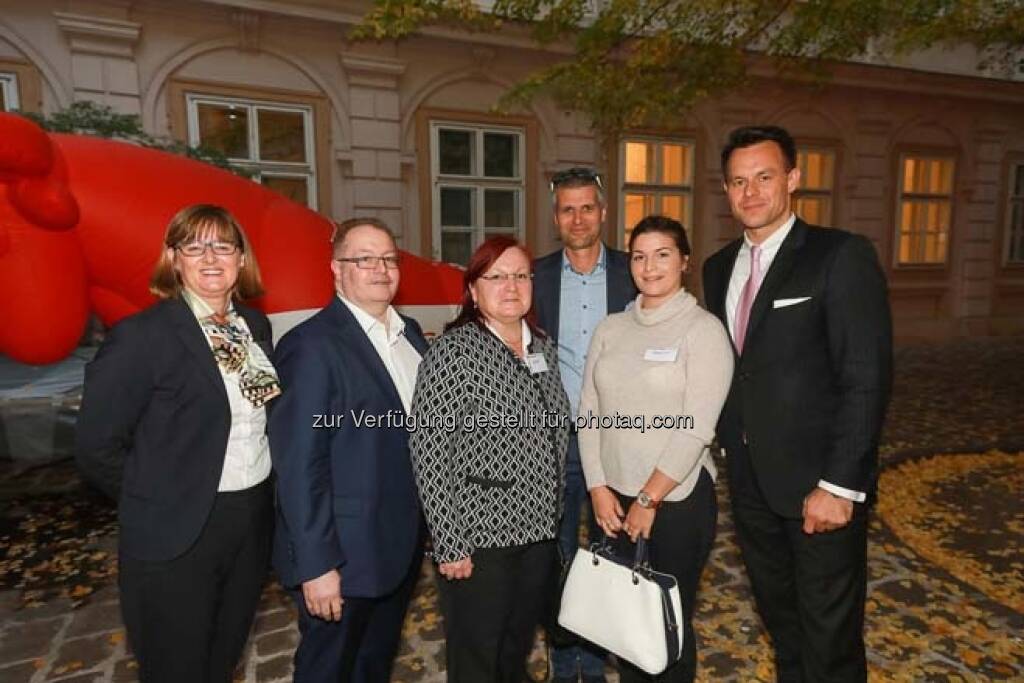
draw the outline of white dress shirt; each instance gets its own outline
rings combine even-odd
[[[399,395],[406,413],[410,412],[416,377],[421,357],[405,336],[405,322],[390,305],[385,312],[387,325],[344,297],[338,294],[339,299],[347,306],[360,326],[367,335],[382,361]]]
[[[231,416],[231,421],[224,463],[218,486],[218,492],[240,491],[259,484],[269,476],[272,468],[266,431],[266,406],[256,407],[241,393],[238,375],[226,373],[217,363],[226,390]],[[204,320],[215,312],[200,296],[186,290],[183,297],[198,320]],[[241,315],[233,316],[233,322],[251,334],[246,322]],[[229,303],[229,310],[234,311],[233,303]],[[207,336],[207,341],[212,350],[212,344]]]
[[[243,396],[236,377],[227,374],[221,368],[221,373],[227,393],[231,414],[231,423],[224,463],[217,492],[237,491],[247,489],[263,481],[271,474],[271,463],[268,440],[266,434],[266,406],[254,407],[250,401]],[[245,325],[244,319],[239,323]]]
[[[522,346],[525,354],[529,355],[529,347],[532,342],[532,334],[528,325],[525,320],[521,319],[521,324]],[[487,320],[483,319],[484,325],[500,340],[508,346],[512,348],[506,341],[495,327]],[[524,359],[519,359],[524,362]]]
[[[744,232],[744,239],[735,261],[726,296],[726,310],[729,332],[731,337],[735,338],[735,332],[734,328],[737,308],[745,285],[749,277],[751,269],[751,248],[754,244]],[[790,218],[777,230],[761,244],[760,267],[763,282],[774,259],[782,243],[790,232],[795,222],[796,216],[791,214]]]
[[[726,295],[726,312],[730,336],[735,336],[734,328],[738,304],[751,270],[751,248],[754,244],[745,232],[744,239],[734,264]],[[795,214],[791,214],[788,220],[761,244],[760,267],[762,274],[762,284],[781,245],[792,229],[796,219]],[[847,489],[820,479],[817,486],[832,494],[856,502],[864,502],[867,496],[864,492]]]

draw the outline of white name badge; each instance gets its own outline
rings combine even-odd
[[[657,362],[675,362],[677,358],[678,352],[678,348],[669,348],[665,349],[646,349],[643,360]]]
[[[526,356],[526,363],[532,375],[547,372],[549,368],[548,367],[545,358],[542,353],[531,353]]]

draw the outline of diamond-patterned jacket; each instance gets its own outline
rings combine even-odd
[[[549,339],[535,336],[527,352],[543,354],[548,370],[535,375],[498,337],[477,323],[468,323],[444,334],[431,345],[419,368],[412,408],[417,427],[410,436],[409,445],[421,501],[433,540],[435,560],[440,563],[455,561],[471,555],[476,548],[507,547],[555,538],[561,513],[564,466],[570,424],[568,400],[561,383],[555,346]]]

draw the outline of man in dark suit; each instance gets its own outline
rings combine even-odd
[[[800,181],[794,142],[784,129],[765,126],[733,130],[722,154],[724,185],[734,217],[744,226],[744,235],[709,258],[703,269],[706,306],[726,324],[738,353],[733,383],[718,425],[718,438],[727,455],[729,484],[737,535],[759,610],[773,641],[779,681],[866,681],[863,633],[866,575],[867,506],[875,494],[878,444],[892,378],[892,331],[886,281],[871,243],[861,235],[807,225],[792,213],[792,195]]]
[[[398,253],[391,230],[379,220],[356,218],[340,224],[335,234],[331,266],[338,294],[323,310],[284,336],[274,357],[285,392],[270,416],[271,451],[278,487],[278,522],[273,561],[284,585],[290,588],[298,606],[301,641],[295,654],[295,681],[387,683],[406,610],[422,559],[423,526],[404,429],[420,359],[427,346],[417,322],[396,313],[390,304],[399,284]]]
[[[601,240],[601,230],[607,215],[601,177],[589,168],[572,168],[553,175],[551,186],[555,222],[564,248],[534,261],[534,304],[538,322],[557,344],[561,377],[574,414],[578,411],[586,355],[595,326],[608,314],[622,311],[637,294],[630,272],[628,254],[606,247]],[[559,547],[565,561],[570,561],[577,547],[581,508],[590,509],[576,435],[573,429],[567,455],[564,512],[559,531]],[[585,683],[604,681],[604,657],[593,649],[576,645],[555,646],[551,653],[553,682],[577,681],[581,672]]]

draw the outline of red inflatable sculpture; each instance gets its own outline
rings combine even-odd
[[[168,220],[183,206],[202,202],[223,205],[236,215],[249,235],[258,259],[267,293],[255,304],[271,315],[277,335],[326,303],[333,292],[329,271],[331,223],[322,216],[251,181],[209,165],[186,158],[125,143],[77,135],[48,134],[29,120],[16,115],[0,113],[0,190],[0,246],[0,352],[24,363],[41,364],[61,360],[76,347],[92,310],[108,326],[154,302],[147,285]],[[433,311],[439,321],[460,298],[462,271],[404,254],[401,284],[396,303],[413,314]],[[427,321],[424,328],[437,328],[437,321]]]

